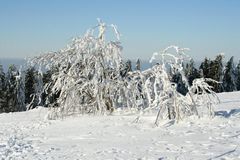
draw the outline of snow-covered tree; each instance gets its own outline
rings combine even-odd
[[[216,83],[220,83],[212,79],[208,78],[199,78],[194,80],[193,79],[193,83],[190,89],[190,92],[195,95],[193,97],[195,102],[197,106],[203,106],[207,108],[207,112],[209,113],[209,116],[213,117],[214,115],[214,105],[220,103],[220,100],[216,94],[212,89],[214,88],[208,84],[209,82]]]
[[[213,107],[212,105],[218,102],[218,99],[216,100],[217,97],[211,86],[206,83],[209,81],[217,83],[218,82],[211,79],[204,79],[198,78],[194,80],[192,86],[189,85],[188,80],[185,75],[183,65],[184,61],[189,61],[189,56],[184,53],[189,49],[184,48],[180,48],[176,46],[170,46],[166,48],[166,49],[159,53],[154,54],[151,60],[156,59],[157,56],[160,56],[161,61],[161,73],[165,74],[157,76],[161,78],[163,89],[160,93],[161,96],[154,98],[161,103],[159,110],[156,121],[158,124],[158,118],[167,115],[168,118],[171,119],[179,120],[185,117],[185,116],[194,115],[200,116],[198,109],[199,106],[205,106],[205,104],[209,104],[207,106],[209,115],[213,115]],[[168,76],[166,66],[170,66],[172,73],[181,75],[182,82],[183,82],[188,90],[185,96],[181,94],[177,91],[177,83],[171,83]],[[175,53],[170,53],[171,48],[175,50]],[[200,94],[199,90],[201,90],[202,96],[197,95]]]
[[[41,65],[47,65],[58,66],[59,70],[58,74],[52,76],[52,80],[54,83],[52,90],[53,93],[60,92],[58,100],[59,107],[53,109],[49,118],[53,118],[56,116],[64,116],[76,113],[103,113],[112,112],[117,106],[117,95],[122,87],[123,83],[120,83],[119,79],[121,79],[120,72],[120,65],[122,60],[120,55],[122,48],[119,40],[119,34],[115,25],[110,25],[116,34],[117,40],[108,42],[105,39],[105,31],[110,27],[104,23],[100,21],[96,28],[99,28],[98,38],[94,36],[94,29],[89,30],[83,37],[74,39],[66,48],[54,53],[49,53],[32,59],[32,62]]]
[[[168,77],[166,66],[170,67],[172,72],[173,72],[173,75],[178,74],[186,88],[189,90],[190,88],[188,81],[186,78],[184,71],[183,65],[184,61],[188,60],[191,58],[189,56],[184,53],[189,49],[185,48],[181,48],[177,46],[170,46],[165,49],[159,53],[154,53],[152,58],[151,58],[150,62],[158,57],[161,59],[160,72],[156,73],[158,78],[161,83],[162,89],[159,93],[160,94],[155,95],[155,101],[159,101],[158,102],[159,111],[157,117],[155,124],[156,123],[157,125],[159,117],[165,117],[166,114],[169,119],[174,119],[179,120],[183,118],[183,117],[187,115],[191,115],[195,114],[198,115],[196,105],[192,97],[192,94],[189,93],[184,96],[177,91],[177,84],[172,82],[171,81],[169,75]],[[171,49],[175,51],[175,53],[171,53]],[[154,89],[157,90],[157,88]]]

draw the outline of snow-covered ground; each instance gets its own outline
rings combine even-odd
[[[159,127],[154,126],[155,117],[151,116],[145,116],[140,119],[139,123],[132,123],[137,116],[86,116],[70,117],[63,120],[46,120],[45,116],[47,112],[46,108],[40,108],[26,112],[4,114],[0,114],[0,159],[27,159],[32,160],[39,159],[67,159],[71,160],[78,159],[164,159],[177,159],[181,160],[196,159],[233,159],[235,160],[240,159],[240,92],[226,93],[218,94],[222,102],[215,108],[216,115],[212,120],[207,117],[199,119],[195,117],[190,117],[174,125],[163,121]]]

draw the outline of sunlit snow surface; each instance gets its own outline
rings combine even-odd
[[[41,160],[66,159],[72,160],[77,159],[163,159],[161,160],[174,159],[184,160],[193,159],[221,159],[232,160],[240,159],[240,92],[235,92],[231,93],[226,93],[218,94],[222,102],[215,109],[216,116],[212,119],[206,117],[199,119],[195,117],[187,118],[180,122],[173,125],[168,121],[161,122],[159,127],[154,127],[154,121],[156,116],[143,116],[138,123],[132,123],[137,115],[121,116],[83,116],[71,117],[61,120],[46,120],[45,116],[47,112],[46,108],[39,108],[26,112],[16,113],[0,114],[0,159],[26,159],[33,160],[37,159]]]

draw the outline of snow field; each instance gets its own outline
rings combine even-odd
[[[173,159],[183,160],[194,159],[211,159],[234,160],[240,159],[240,98],[240,92],[234,92],[232,93],[224,93],[218,94],[222,103],[215,107],[215,112],[216,116],[212,119],[208,117],[199,118],[195,117],[190,117],[174,124],[170,121],[161,121],[159,127],[154,126],[154,121],[157,115],[149,116],[141,116],[139,123],[134,123],[136,115],[123,116],[119,115],[105,116],[80,115],[59,120],[46,120],[47,109],[40,107],[31,111],[5,114],[7,113],[0,114],[0,159],[30,159],[48,160],[67,159],[119,159],[117,160],[126,159],[160,159],[164,160]]]

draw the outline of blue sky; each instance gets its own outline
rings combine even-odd
[[[112,23],[117,25],[122,35],[123,51],[123,57],[131,59],[139,58],[144,59],[149,59],[153,53],[173,44],[183,47],[187,47],[192,50],[188,53],[196,60],[201,60],[206,56],[211,58],[220,52],[224,52],[227,59],[234,55],[236,60],[240,59],[240,0],[141,0],[121,0],[117,1],[109,0],[33,0],[0,0],[0,57],[20,57],[32,56],[49,51],[55,51],[64,47],[73,37],[83,35],[87,28],[94,26],[97,23],[96,18],[100,18],[107,23]]]

